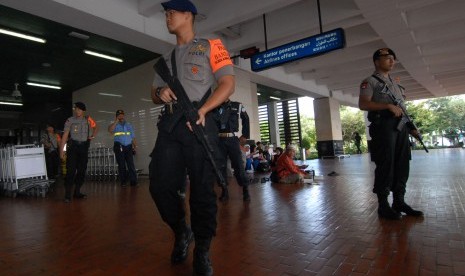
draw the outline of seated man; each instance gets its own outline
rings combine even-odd
[[[279,158],[276,165],[275,169],[280,183],[290,184],[297,183],[303,183],[304,178],[309,177],[305,172],[301,170],[305,166],[297,166],[293,160],[295,156],[296,152],[296,148],[292,145],[288,145],[285,151]]]

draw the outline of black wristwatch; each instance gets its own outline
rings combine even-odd
[[[160,94],[162,89],[164,88],[162,87],[157,87],[156,89],[156,93],[155,93],[158,98],[160,98]]]

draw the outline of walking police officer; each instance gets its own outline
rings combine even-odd
[[[116,111],[116,117],[114,122],[108,126],[108,130],[110,134],[114,135],[114,144],[113,148],[118,166],[118,170],[121,186],[124,188],[129,177],[130,185],[133,186],[137,186],[137,176],[134,161],[133,155],[137,147],[136,142],[134,130],[133,126],[129,122],[125,121],[124,115],[124,111],[120,109]]]
[[[243,188],[243,201],[250,201],[250,197],[248,189],[248,185],[249,181],[245,174],[245,165],[242,158],[242,152],[240,148],[240,142],[245,142],[250,136],[249,117],[243,105],[239,102],[231,101],[229,99],[219,107],[217,113],[221,152],[225,162],[229,156],[231,162],[231,166],[234,170],[234,174],[238,184]],[[221,201],[225,201],[229,198],[229,194],[227,186],[222,187],[222,192],[220,198]],[[242,135],[239,139],[235,133],[239,131],[239,117],[241,118],[242,124]],[[227,179],[227,170],[226,165],[222,166],[222,171],[224,179]]]
[[[217,209],[214,185],[216,179],[212,166],[202,145],[191,130],[190,125],[183,116],[179,116],[180,111],[176,103],[176,95],[156,73],[151,95],[153,102],[157,104],[165,104],[165,109],[158,123],[158,134],[149,169],[150,177],[150,192],[162,218],[174,232],[175,240],[171,258],[173,264],[183,262],[187,257],[189,244],[195,236],[195,246],[193,260],[194,273],[198,275],[212,275],[213,271],[209,258],[209,249],[212,238],[216,233],[216,215]],[[193,3],[187,0],[172,0],[163,3],[168,31],[176,36],[176,45],[174,50],[162,56],[167,62],[172,74],[179,79],[191,101],[198,107],[198,119],[196,123],[203,126],[211,145],[218,150],[218,131],[211,111],[227,100],[234,91],[234,75],[232,62],[226,49],[219,39],[206,40],[196,37],[193,28],[194,20],[197,10]],[[178,193],[186,183],[186,171],[189,175],[190,187],[190,209],[192,230],[187,226],[185,210]],[[217,88],[210,93],[213,82],[217,82]]]
[[[373,55],[373,60],[376,70],[372,75],[362,81],[360,88],[359,108],[368,112],[368,119],[371,123],[369,127],[369,132],[372,139],[370,149],[372,160],[376,163],[374,186],[373,192],[377,194],[379,206],[378,213],[380,217],[395,220],[400,219],[402,213],[412,216],[423,216],[422,212],[414,209],[405,203],[404,198],[406,191],[406,185],[409,175],[409,162],[411,155],[408,133],[417,138],[420,133],[409,124],[398,125],[403,115],[402,109],[393,101],[390,93],[402,104],[404,104],[403,88],[391,78],[390,73],[394,66],[396,59],[395,53],[390,48],[383,48],[375,51]],[[388,202],[389,191],[393,191],[393,200],[392,209]]]
[[[73,182],[75,185],[74,194],[74,198],[83,199],[87,197],[87,195],[80,192],[80,190],[84,182],[88,159],[88,150],[90,145],[90,141],[96,136],[98,129],[97,125],[93,119],[89,116],[85,115],[86,107],[84,103],[80,102],[76,102],[73,109],[74,115],[65,122],[64,131],[60,147],[60,156],[63,160],[65,156],[64,148],[67,144],[66,157],[66,167],[67,171],[65,181],[65,202],[67,203],[71,202],[71,193]]]

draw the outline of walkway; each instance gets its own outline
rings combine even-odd
[[[243,204],[239,187],[232,182],[230,202],[219,205],[217,234],[212,247],[212,259],[215,275],[455,275],[465,275],[465,150],[461,149],[431,150],[429,154],[419,151],[414,151],[406,199],[411,205],[425,212],[424,219],[405,217],[400,221],[385,221],[378,218],[376,210],[376,197],[371,192],[374,168],[367,155],[356,155],[343,159],[313,160],[306,162],[316,170],[318,185],[279,185],[259,182],[251,186],[252,202]],[[64,191],[61,186],[47,198],[0,198],[0,275],[192,275],[191,254],[185,265],[171,266],[169,259],[173,238],[169,230],[162,222],[148,191],[148,180],[142,180],[139,188],[120,189],[115,183],[87,183],[83,189],[90,195],[87,200],[64,204],[62,200]],[[326,176],[333,171],[338,172],[338,176]]]

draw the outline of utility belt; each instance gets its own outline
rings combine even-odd
[[[234,137],[236,136],[234,132],[230,132],[226,133],[218,133],[218,136],[221,138],[225,138]]]
[[[132,148],[132,143],[127,145],[123,145],[122,143],[115,141],[114,143],[114,147],[130,147],[131,146]]]
[[[383,110],[379,111],[369,111],[367,117],[368,120],[373,123],[374,122],[376,122],[382,119],[393,119],[394,117],[392,113],[388,110]]]
[[[161,115],[157,124],[158,128],[169,133],[173,132],[172,131],[179,122],[184,116],[184,113],[180,106],[177,102],[173,102],[171,103],[166,103],[163,108],[161,112]],[[201,105],[199,101],[194,101],[193,103],[194,107],[199,108]]]
[[[91,140],[82,141],[72,140],[72,139],[68,141],[68,145],[70,146],[72,145],[74,146],[89,145],[90,141]]]

